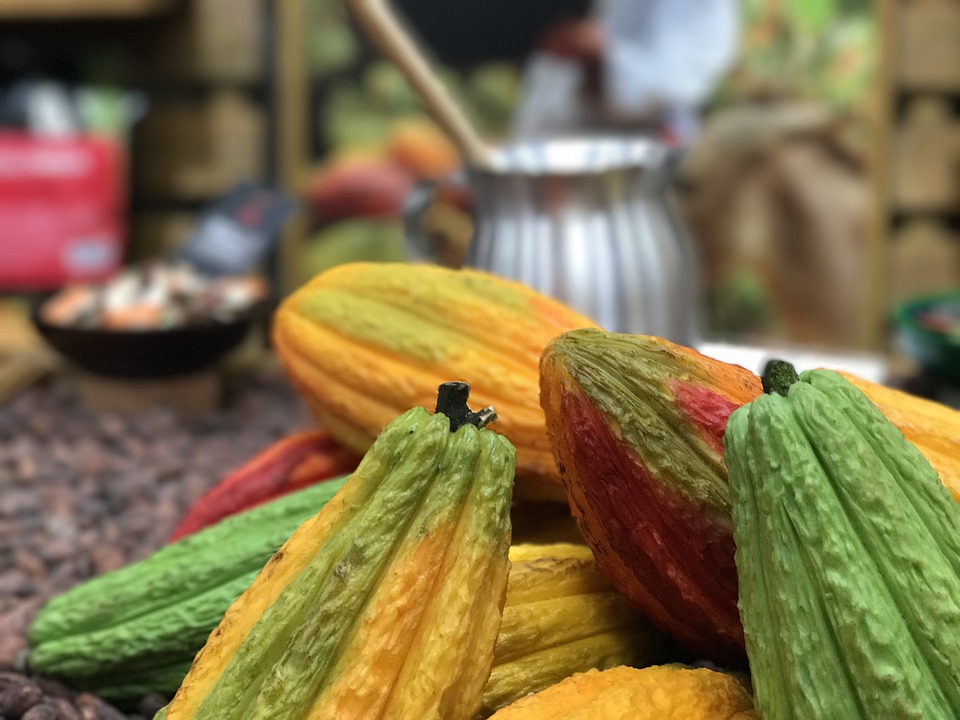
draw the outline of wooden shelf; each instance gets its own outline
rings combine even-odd
[[[894,302],[955,286],[960,279],[960,234],[957,229],[960,188],[956,172],[960,162],[960,125],[955,116],[954,98],[960,97],[960,79],[957,35],[960,30],[960,4],[953,0],[873,0],[877,20],[879,65],[875,86],[871,172],[872,184],[871,240],[868,258],[876,281],[870,304],[874,340],[885,337],[881,330]]]
[[[0,0],[0,20],[51,20],[109,18],[127,18],[151,15],[168,10],[176,4],[176,0]]]

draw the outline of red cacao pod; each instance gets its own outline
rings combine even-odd
[[[734,664],[745,659],[737,602],[737,584],[727,472],[722,453],[722,438],[730,413],[763,393],[760,378],[744,368],[712,360],[692,350],[655,337],[620,335],[593,330],[576,330],[560,336],[545,348],[541,361],[541,397],[551,443],[574,514],[601,567],[618,589],[659,626],[705,657]],[[956,500],[960,499],[960,411],[845,374],[925,456]]]
[[[281,439],[223,478],[191,507],[168,541],[173,542],[215,523],[228,516],[244,511],[268,501],[325,480],[335,478],[353,471],[359,463],[359,456],[341,445],[324,429],[298,433]]]
[[[565,332],[545,348],[541,362],[541,399],[551,440],[571,507],[600,567],[623,594],[658,626],[703,657],[735,666],[745,661],[743,633],[737,609],[737,580],[732,533],[730,498],[721,440],[730,412],[762,393],[760,379],[746,369],[712,360],[696,352],[653,337],[623,335],[588,329]]]

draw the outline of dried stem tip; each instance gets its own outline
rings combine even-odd
[[[777,393],[785,397],[787,396],[789,387],[798,382],[799,377],[793,365],[785,361],[777,360],[771,360],[765,366],[762,377],[762,386],[765,393]]]
[[[492,405],[477,412],[471,411],[467,404],[470,388],[469,384],[464,382],[446,382],[439,386],[437,403],[435,412],[444,414],[449,419],[451,432],[455,432],[462,426],[466,424],[473,424],[480,429],[498,418]]]

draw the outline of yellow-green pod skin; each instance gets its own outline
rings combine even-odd
[[[510,551],[511,567],[502,622],[494,652],[494,664],[484,689],[480,717],[486,717],[520,698],[543,689],[575,673],[624,665],[641,667],[663,661],[667,654],[665,638],[619,593],[597,567],[590,549],[586,545],[563,544],[537,545],[513,545]]]
[[[153,693],[172,694],[182,682],[196,653],[233,601],[249,586],[263,565],[304,520],[314,515],[339,489],[347,478],[339,478],[301,490],[225,519],[162,549],[146,559],[92,579],[51,600],[38,615],[30,629],[31,650],[28,661],[31,672],[58,678],[72,687],[110,698],[132,699]]]
[[[286,371],[320,424],[337,440],[357,453],[364,453],[387,423],[411,406],[431,407],[439,383],[454,377],[469,383],[476,406],[495,405],[502,418],[491,429],[507,437],[517,450],[517,494],[529,499],[566,502],[539,401],[539,360],[545,345],[567,329],[596,326],[590,319],[520,283],[475,270],[454,270],[427,264],[389,263],[349,263],[326,270],[289,296],[276,311],[272,339]]]
[[[499,628],[509,568],[510,506],[515,464],[514,448],[503,436],[467,424],[452,432],[447,418],[416,407],[388,424],[343,488],[322,511],[302,525],[264,568],[248,590],[233,604],[207,642],[163,716],[168,720],[350,720],[407,719],[468,720],[478,709]]]
[[[741,610],[758,709],[765,720],[798,720],[832,718],[848,720],[960,718],[960,510],[925,459],[858,389],[832,371],[805,372],[784,396],[767,394],[731,414],[724,438],[732,494]]]

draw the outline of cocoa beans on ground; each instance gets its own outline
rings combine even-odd
[[[268,369],[233,379],[221,410],[202,421],[185,422],[161,407],[134,417],[93,414],[78,403],[68,381],[58,380],[31,389],[0,409],[0,671],[13,667],[26,648],[26,629],[45,600],[85,579],[140,559],[161,547],[190,504],[227,473],[276,440],[313,424],[309,412],[278,369]],[[20,720],[27,711],[41,705],[28,720],[43,720],[53,707],[61,720],[108,720],[152,716],[157,698],[138,715],[124,715],[91,695],[76,697],[63,687],[60,695],[47,689],[44,680],[29,680],[18,674],[0,672],[0,719]],[[69,701],[73,716],[54,699]]]

